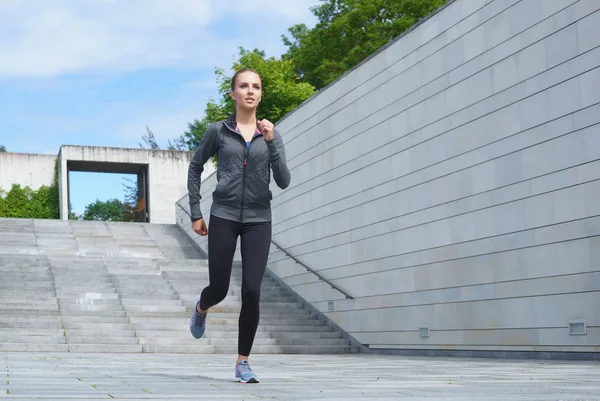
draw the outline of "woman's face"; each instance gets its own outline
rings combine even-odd
[[[256,73],[249,71],[238,74],[236,79],[234,91],[230,93],[235,102],[237,107],[249,110],[256,109],[260,101],[262,93],[262,83],[260,78]]]

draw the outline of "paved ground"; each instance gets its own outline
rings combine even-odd
[[[254,355],[251,360],[253,368],[262,380],[260,384],[249,385],[234,382],[232,357],[223,355],[99,354],[68,354],[2,353],[0,357],[0,399],[38,400],[109,399],[232,400],[413,400],[426,398],[432,400],[600,400],[600,362],[519,361],[474,359],[451,359],[355,355],[329,356],[312,356]]]

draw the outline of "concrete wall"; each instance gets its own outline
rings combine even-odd
[[[111,163],[116,165],[112,171],[125,173],[135,165],[145,165],[148,169],[148,192],[150,216],[150,223],[166,223],[173,224],[175,220],[175,203],[183,194],[187,193],[187,176],[189,164],[193,153],[189,152],[136,149],[97,147],[62,146],[59,155],[59,184],[61,204],[61,219],[67,219],[68,213],[67,193],[68,183],[67,166],[69,162],[84,162],[100,169],[101,164]],[[204,177],[209,175],[215,170],[211,162],[207,162]]]
[[[362,343],[374,348],[527,351],[600,351],[600,99],[600,0],[465,0],[452,3],[313,98],[276,125],[284,137],[293,184],[283,193],[274,186],[273,240],[356,298],[349,301],[273,247],[268,266],[288,285]],[[214,176],[204,183],[202,210],[207,214],[215,181]],[[569,335],[569,321],[585,320],[587,335]],[[419,327],[429,327],[429,337],[420,337]],[[180,209],[177,222],[188,220]]]
[[[57,159],[57,156],[53,155],[27,154],[18,153],[0,152],[0,189],[9,192],[13,184],[18,184],[22,187],[28,186],[34,190],[38,189],[42,186],[52,186],[54,178],[54,170]]]

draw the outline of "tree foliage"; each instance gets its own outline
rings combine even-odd
[[[0,145],[0,152],[7,152],[7,150],[5,146],[4,145]]]
[[[126,221],[125,216],[131,216],[132,212],[130,205],[117,199],[109,199],[111,200],[103,201],[97,200],[93,203],[87,206],[82,216],[83,220],[104,221]],[[134,212],[132,216],[136,216]],[[128,220],[132,222],[136,220]]]
[[[10,191],[6,192],[0,188],[0,217],[15,218],[54,219],[60,218],[60,210],[58,184],[58,164],[55,162],[53,184],[50,186],[42,186],[37,190],[33,190],[28,186],[22,187],[18,184],[13,184]]]
[[[203,117],[188,124],[188,130],[183,134],[184,139],[190,150],[196,149],[207,128],[212,123],[224,119],[235,112],[235,106],[230,94],[230,85],[233,74],[243,67],[255,69],[261,77],[264,89],[261,102],[257,110],[257,118],[261,119],[265,118],[275,123],[315,93],[315,88],[308,83],[300,82],[300,78],[296,73],[291,60],[278,59],[274,57],[267,58],[264,52],[257,49],[251,51],[240,47],[239,58],[233,63],[230,75],[224,69],[216,68],[215,73],[218,85],[218,96],[216,100],[211,98],[206,107]]]
[[[127,177],[123,177],[124,183],[124,208],[123,221],[133,222],[137,220],[137,209],[139,200],[138,191],[138,187],[137,182]]]
[[[160,150],[161,148],[155,138],[154,134],[149,127],[146,127],[146,134],[142,136],[142,142],[139,143],[140,148],[145,149],[156,150]],[[187,151],[188,147],[183,135],[180,135],[172,141],[168,139],[167,150],[182,151]]]
[[[22,187],[18,184],[13,184],[11,190],[7,192],[0,190],[0,217],[15,218],[54,219],[59,219],[59,201],[58,190],[56,186],[42,186],[37,190],[33,190],[28,186]]]
[[[289,28],[290,37],[281,36],[288,50],[284,55],[284,59],[292,61],[297,73],[307,82],[319,89],[324,87],[352,68],[436,9],[443,5],[448,0],[321,0],[323,4],[310,8],[318,21],[314,28],[309,29],[302,23]]]
[[[160,149],[160,148],[154,136],[154,133],[149,129],[151,128],[147,127],[146,128],[147,133],[146,134],[142,136],[142,142],[144,143],[139,143],[140,148],[145,149],[156,150]]]

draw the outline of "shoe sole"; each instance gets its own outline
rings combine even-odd
[[[236,381],[245,384],[256,384],[260,382],[260,381],[254,378],[252,378],[247,381],[243,381],[239,378],[236,378]]]

